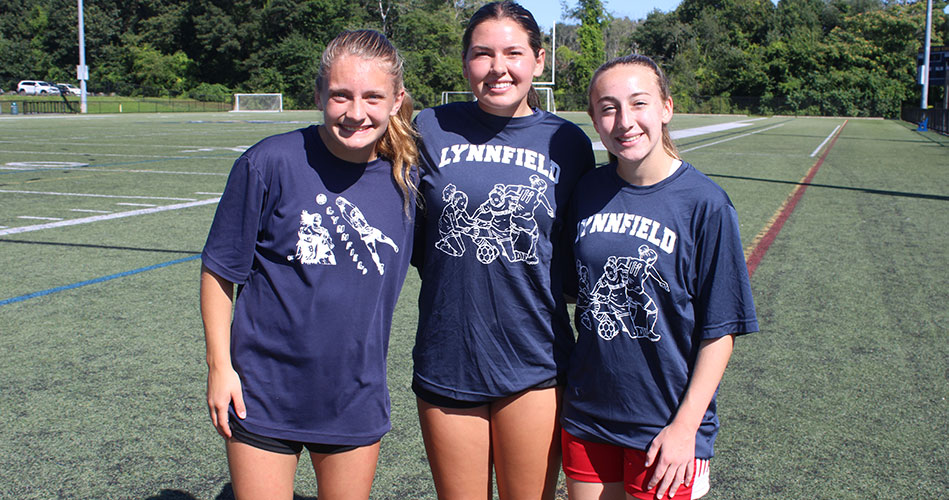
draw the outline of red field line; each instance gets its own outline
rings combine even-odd
[[[748,254],[746,261],[749,277],[753,276],[754,272],[793,211],[834,145],[849,120],[845,120],[834,136],[821,156],[794,188],[766,225],[753,240],[750,246],[752,249]]]

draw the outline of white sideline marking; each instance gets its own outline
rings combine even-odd
[[[151,204],[131,203],[123,202],[119,202],[115,204],[117,205],[124,206],[128,206],[149,207],[154,207],[158,205]]]
[[[83,209],[71,209],[69,210],[74,212],[93,213],[97,213],[104,214],[113,213],[110,211],[101,210]]]
[[[718,124],[673,131],[669,132],[672,139],[679,139],[739,128],[750,126],[752,122],[767,119],[766,117],[758,118]],[[593,150],[606,150],[601,141],[597,141],[593,143]]]
[[[62,218],[51,217],[31,216],[18,216],[17,218],[22,219],[37,220],[41,220],[60,221],[64,219]]]
[[[680,151],[682,153],[688,152],[699,149],[705,147],[715,145],[734,140],[759,133],[771,130],[780,127],[784,125],[784,122],[767,128],[732,137],[724,139],[710,143],[701,145],[691,148]]]
[[[814,157],[823,147],[837,132],[841,127],[839,124],[820,144],[810,155],[810,157]]]
[[[130,173],[140,173],[163,174],[188,175],[228,176],[228,173],[206,172],[171,171],[149,170],[125,169],[93,168],[82,168],[82,171],[107,172]]]
[[[196,192],[193,194],[201,195],[205,195],[220,196],[224,193],[204,192]]]
[[[105,153],[96,152],[90,153],[64,152],[50,152],[28,151],[0,150],[1,153],[22,154],[49,155],[93,156],[98,157],[115,157],[138,158],[178,159],[226,159],[226,156],[208,156],[176,155],[157,155],[135,154]]]
[[[6,190],[0,189],[0,193],[23,194],[51,195],[56,196],[66,196],[89,197],[108,198],[131,199],[165,200],[170,201],[197,201],[193,198],[156,197],[150,196],[126,195],[113,195],[97,194],[75,193],[53,192],[17,190]]]
[[[156,213],[164,211],[182,209],[216,203],[220,201],[220,197],[203,200],[159,207],[141,209],[125,212],[121,212],[105,215],[92,216],[83,218],[64,220],[57,222],[12,228],[0,230],[0,236],[29,232],[46,229],[78,225],[100,221]]]

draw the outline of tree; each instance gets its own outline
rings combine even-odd
[[[579,53],[573,63],[571,69],[575,86],[583,88],[575,88],[575,91],[584,92],[586,83],[591,79],[594,72],[605,60],[605,49],[603,29],[608,20],[604,12],[601,0],[580,0],[578,8],[572,13],[572,17],[580,20],[581,24],[577,31],[579,43]]]

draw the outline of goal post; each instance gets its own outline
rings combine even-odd
[[[554,99],[553,89],[548,86],[540,86],[536,84],[533,87],[540,99],[540,107],[551,113],[556,113],[556,105]],[[471,91],[443,91],[441,94],[441,104],[447,104],[453,102],[458,102],[471,101],[475,100],[474,95]]]
[[[266,112],[279,112],[283,111],[282,102],[282,93],[234,93],[233,106],[232,111],[237,112],[263,111]]]

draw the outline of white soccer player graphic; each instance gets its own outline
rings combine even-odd
[[[311,214],[303,209],[300,219],[300,227],[298,231],[298,239],[295,256],[288,256],[288,260],[296,259],[305,264],[336,265],[335,255],[332,250],[334,246],[332,239],[328,230],[321,225],[322,218],[319,213]]]
[[[580,271],[582,304],[589,303],[581,312],[580,322],[587,328],[592,328],[591,318],[597,321],[597,335],[606,340],[611,340],[622,330],[632,339],[645,338],[655,342],[662,337],[653,330],[658,319],[658,307],[655,301],[646,291],[645,283],[647,279],[652,278],[666,291],[670,290],[669,286],[656,271],[654,265],[659,255],[645,244],[638,248],[639,258],[610,256],[604,266],[604,271],[591,291],[582,291],[590,285],[582,265]],[[630,318],[633,329],[626,327],[626,318]],[[641,309],[646,317],[642,318],[636,314]]]
[[[657,342],[661,336],[654,332],[654,327],[658,319],[658,306],[650,295],[646,292],[645,283],[648,278],[654,279],[667,293],[671,289],[658,273],[654,266],[658,259],[658,253],[647,245],[643,244],[638,249],[639,259],[627,258],[631,261],[627,267],[627,283],[628,289],[640,297],[640,301],[634,301],[633,297],[630,297],[630,304],[642,308],[646,316],[646,326],[634,325],[637,335],[630,338],[640,338],[644,337]]]
[[[539,232],[534,213],[538,206],[545,206],[548,216],[554,217],[554,209],[545,194],[547,183],[537,175],[530,175],[531,187],[519,185],[506,187],[505,194],[508,198],[513,200],[511,218],[511,228],[514,233],[514,248],[515,256],[530,264],[538,263],[536,244],[539,237]]]
[[[435,247],[450,255],[457,256],[463,255],[466,249],[462,234],[470,233],[474,224],[467,212],[468,197],[465,193],[457,190],[455,184],[449,184],[443,189],[442,200],[447,202],[439,219],[438,224],[440,239],[435,243]]]
[[[439,239],[435,244],[436,248],[449,255],[460,257],[466,252],[466,246],[462,236],[468,236],[476,245],[476,257],[482,264],[489,264],[503,254],[509,262],[525,262],[532,265],[539,263],[536,246],[539,236],[535,212],[538,206],[543,206],[548,216],[553,218],[554,210],[550,201],[546,196],[547,183],[538,175],[530,175],[530,185],[515,185],[495,184],[488,194],[487,198],[470,216],[467,212],[468,195],[451,184],[446,185],[442,193],[442,198],[447,203],[438,221]]]
[[[376,244],[379,242],[389,245],[397,254],[399,249],[396,243],[378,229],[370,225],[358,207],[341,196],[335,202],[339,209],[343,218],[357,233],[369,251],[374,262],[380,274],[384,274],[384,265],[379,258],[378,251]]]
[[[488,199],[483,202],[471,217],[476,225],[475,233],[472,237],[478,246],[476,255],[479,261],[485,264],[491,263],[503,252],[508,261],[513,262],[524,259],[518,259],[514,251],[511,224],[511,216],[514,210],[512,200],[505,195],[507,186],[497,183],[488,194]]]

